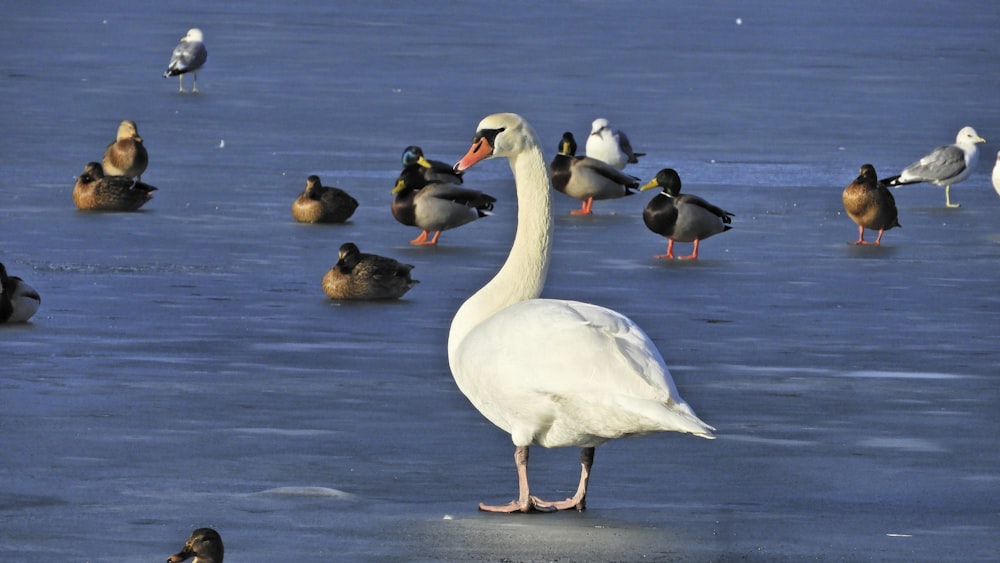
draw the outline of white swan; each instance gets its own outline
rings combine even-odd
[[[448,345],[450,367],[458,387],[487,419],[513,436],[520,497],[507,505],[480,505],[481,510],[500,512],[584,509],[587,484],[595,446],[613,438],[676,430],[712,439],[712,427],[701,421],[680,397],[663,360],[653,343],[635,323],[617,312],[588,303],[540,298],[547,274],[552,231],[551,190],[546,164],[532,127],[517,114],[500,113],[481,120],[470,150],[454,167],[460,172],[489,157],[508,157],[514,175],[518,200],[518,223],[510,255],[496,276],[462,305],[452,321]],[[575,497],[557,502],[544,501],[530,494],[527,476],[528,447],[532,445],[547,447],[582,446],[580,482]]]

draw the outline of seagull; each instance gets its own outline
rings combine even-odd
[[[1000,195],[1000,152],[998,152],[997,161],[993,169],[992,176],[992,183],[998,195]]]
[[[591,132],[586,143],[586,155],[605,162],[620,170],[630,163],[638,163],[637,158],[646,154],[633,152],[629,139],[624,132],[612,129],[607,119],[603,118],[593,120]]]
[[[904,185],[924,182],[945,187],[946,206],[952,208],[961,206],[950,201],[950,186],[966,179],[973,169],[978,159],[978,149],[977,144],[987,142],[970,126],[965,126],[958,132],[955,144],[942,146],[936,148],[918,161],[905,168],[899,175],[884,179],[881,183],[886,186],[897,187]]]
[[[197,94],[197,72],[205,63],[207,59],[207,51],[203,42],[203,35],[200,29],[194,28],[188,30],[186,35],[181,38],[181,42],[174,49],[167,69],[162,77],[179,76],[179,91],[184,94],[183,74],[191,72],[193,76],[193,83],[192,92]]]

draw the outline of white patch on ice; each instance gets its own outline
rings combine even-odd
[[[305,486],[286,486],[265,490],[255,494],[260,495],[278,496],[293,497],[309,497],[332,498],[348,500],[355,498],[355,495],[335,489],[325,487]]]
[[[914,438],[883,437],[881,438],[870,438],[859,442],[859,445],[866,447],[893,449],[915,452],[939,453],[948,451],[946,449],[936,444],[929,440]]]

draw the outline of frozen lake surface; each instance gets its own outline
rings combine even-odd
[[[29,325],[0,328],[0,558],[13,561],[163,561],[198,526],[218,528],[231,561],[926,561],[995,559],[1000,551],[1000,295],[1000,201],[988,182],[1000,138],[1000,7],[994,2],[897,1],[879,3],[435,2],[171,4],[170,8],[114,1],[62,6],[21,2],[6,7],[0,37],[1,156],[0,261],[42,293],[42,307]],[[673,434],[612,442],[598,448],[586,512],[528,516],[478,514],[477,502],[506,502],[517,492],[510,439],[478,414],[453,384],[446,361],[447,328],[458,305],[496,271],[510,247],[516,213],[510,170],[504,161],[482,163],[467,174],[467,185],[497,196],[496,215],[443,235],[437,249],[408,246],[417,231],[394,222],[388,208],[402,148],[418,143],[431,158],[453,162],[463,155],[481,117],[497,111],[520,112],[535,126],[551,159],[563,130],[584,139],[594,117],[608,117],[647,156],[626,170],[646,181],[666,165],[679,170],[685,188],[735,213],[734,229],[703,242],[698,263],[657,261],[667,242],[642,226],[641,211],[651,193],[595,204],[592,218],[568,215],[579,203],[556,193],[555,254],[545,295],[596,302],[632,316],[659,346],[686,401],[719,432],[714,442]],[[888,177],[966,126],[986,137],[974,175],[951,190],[961,209],[944,209],[942,189],[920,184],[895,191],[902,228],[886,232],[881,248],[853,247],[857,228],[843,212],[839,194],[866,161]],[[151,158],[143,180],[160,188],[151,203],[133,215],[76,212],[70,194],[76,174],[101,155],[121,119],[135,119]],[[418,285],[400,302],[340,304],[325,299],[319,281],[344,241],[413,264]],[[353,194],[361,206],[345,226],[294,224],[289,208],[311,173]],[[178,38],[195,25],[204,31],[209,57],[196,95],[178,95],[176,79],[160,78]],[[533,449],[532,489],[543,497],[570,496],[578,475],[577,451]]]

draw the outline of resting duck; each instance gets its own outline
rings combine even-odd
[[[985,139],[979,136],[973,127],[967,126],[958,131],[955,144],[937,147],[918,161],[905,168],[900,174],[883,180],[883,184],[894,187],[917,183],[928,183],[945,187],[946,207],[954,208],[961,205],[950,201],[950,186],[965,180],[974,168],[978,160],[978,143],[986,143]]]
[[[167,559],[168,563],[180,563],[194,556],[193,563],[223,563],[224,547],[220,534],[212,528],[200,528],[193,531],[181,550]]]
[[[902,227],[898,221],[898,214],[893,195],[888,188],[878,182],[876,171],[871,164],[863,164],[860,169],[857,178],[844,189],[842,196],[843,205],[848,215],[858,226],[859,238],[854,245],[865,245],[870,244],[863,239],[864,229],[878,230],[878,235],[874,244],[879,246],[884,231],[896,227]]]
[[[36,290],[26,283],[18,276],[8,276],[4,263],[0,263],[0,286],[2,290],[0,294],[0,324],[9,323],[20,323],[27,322],[35,313],[40,305],[40,297]]]
[[[292,214],[296,221],[307,223],[342,223],[352,216],[358,205],[358,201],[340,188],[323,186],[318,176],[312,175],[307,178],[307,182],[304,190],[294,201],[291,208]]]
[[[681,180],[675,170],[667,168],[658,172],[654,179],[642,186],[642,190],[661,187],[662,191],[649,202],[643,212],[644,223],[653,232],[668,238],[668,248],[666,254],[653,256],[657,258],[674,259],[673,246],[675,242],[694,242],[693,253],[689,256],[678,257],[678,259],[697,259],[700,240],[731,229],[730,225],[733,214],[711,204],[698,196],[687,194],[681,194]]]
[[[441,161],[426,159],[422,150],[419,146],[412,145],[405,148],[401,160],[403,169],[405,170],[410,167],[419,167],[420,171],[428,182],[439,182],[459,184],[463,183],[462,174],[454,171],[451,165]]]
[[[140,208],[153,197],[152,192],[158,188],[133,180],[125,176],[105,176],[101,163],[91,162],[86,165],[82,174],[78,177],[73,190],[73,200],[77,207],[82,210],[117,211],[134,211]]]
[[[407,264],[403,264],[391,258],[370,254],[362,253],[354,243],[349,242],[342,245],[339,250],[339,260],[324,276],[322,282],[323,291],[330,299],[345,300],[363,300],[396,299],[402,296],[419,281],[411,279],[410,272],[414,266]]]
[[[140,180],[142,174],[148,166],[148,154],[143,144],[142,138],[138,135],[136,122],[129,120],[123,120],[119,125],[115,141],[110,142],[104,154],[102,162],[104,172],[110,176],[123,176]]]
[[[627,136],[623,131],[612,129],[607,119],[599,118],[592,122],[592,129],[586,143],[586,155],[607,163],[620,170],[630,163],[637,163],[639,155],[644,157],[645,153],[635,153]]]
[[[404,169],[398,178],[392,192],[395,196],[392,205],[392,214],[401,224],[419,227],[423,232],[409,243],[415,245],[436,245],[442,231],[455,228],[491,214],[496,198],[479,191],[461,187],[453,183],[428,181],[418,167],[411,166]],[[434,234],[431,239],[427,238],[432,230]]]
[[[174,49],[166,71],[162,77],[179,76],[179,92],[184,94],[183,77],[184,73],[192,73],[193,77],[192,93],[197,93],[197,71],[207,62],[207,50],[204,44],[202,30],[194,28],[188,30],[185,36],[181,38],[181,42]]]
[[[623,173],[605,162],[591,157],[576,157],[577,144],[571,132],[565,132],[559,144],[558,152],[549,166],[554,189],[576,199],[583,201],[582,208],[570,212],[575,215],[591,215],[593,201],[618,198],[637,193],[639,179]]]

